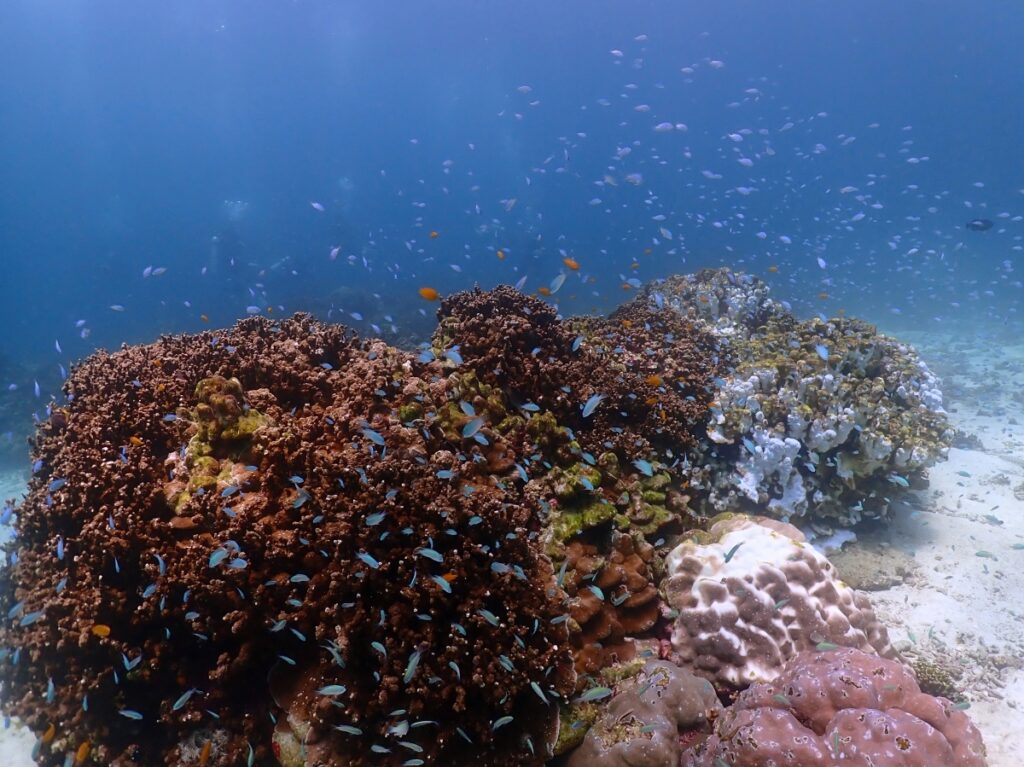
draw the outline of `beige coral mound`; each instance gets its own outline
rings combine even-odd
[[[666,558],[666,576],[661,587],[666,603],[676,613],[670,636],[677,661],[722,687],[739,688],[774,679],[788,660],[802,651],[832,644],[895,657],[884,626],[876,617],[867,598],[839,580],[833,565],[805,541],[803,533],[789,524],[766,518],[735,515],[715,522],[699,542],[690,540],[678,545]]]
[[[588,732],[584,741],[571,755],[566,767],[678,767],[684,744],[702,741],[710,732],[710,723],[721,713],[722,707],[710,683],[667,661],[652,660],[647,662],[637,677],[623,684],[600,718]]]
[[[756,685],[741,693],[737,700],[715,724],[715,732],[706,743],[687,751],[682,760],[683,767],[764,767],[771,765],[801,767],[986,767],[983,738],[966,715],[946,699],[923,694],[911,672],[902,664],[846,647],[829,651],[800,653],[771,684]]]

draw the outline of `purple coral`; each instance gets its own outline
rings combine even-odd
[[[769,764],[801,767],[986,767],[985,751],[980,734],[963,711],[947,700],[922,693],[910,670],[899,663],[848,647],[822,652],[804,652],[795,657],[772,683],[755,685],[747,689],[715,724],[714,734],[705,744],[688,750],[683,759],[682,767],[764,767]]]

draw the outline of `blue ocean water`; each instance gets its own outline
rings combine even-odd
[[[893,328],[925,329],[985,319],[1018,324],[1024,197],[1017,141],[1024,132],[1024,92],[1016,84],[1024,59],[1019,43],[1024,7],[1008,2],[640,2],[357,2],[242,0],[156,3],[116,0],[6,0],[0,8],[0,285],[0,430],[12,460],[24,462],[23,439],[71,363],[95,349],[228,324],[249,313],[309,311],[406,345],[429,333],[436,305],[418,296],[422,286],[446,293],[503,282],[548,289],[564,314],[610,310],[647,280],[722,264],[761,275],[803,315],[844,311]],[[986,232],[964,227],[972,218],[993,222]]]

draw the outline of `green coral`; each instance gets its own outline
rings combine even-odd
[[[944,697],[953,700],[958,700],[964,696],[953,674],[946,668],[936,663],[923,658],[916,658],[911,663],[911,667],[923,692],[931,695]]]

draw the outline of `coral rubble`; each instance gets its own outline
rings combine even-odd
[[[979,733],[964,713],[948,700],[923,693],[909,670],[899,663],[846,647],[824,652],[801,652],[771,684],[758,684],[746,689],[715,723],[714,733],[705,743],[688,750],[681,763],[685,767],[716,767],[724,763],[736,767],[759,767],[775,764],[797,767],[830,767],[853,763],[878,767],[985,767],[985,750]]]
[[[666,575],[661,585],[667,606],[676,612],[671,634],[672,647],[680,662],[723,688],[740,689],[752,683],[772,681],[781,671],[784,664],[801,651],[821,646],[849,646],[895,658],[885,627],[877,620],[866,597],[840,582],[828,560],[809,545],[796,527],[773,519],[728,514],[695,539],[681,543],[666,558]]]

